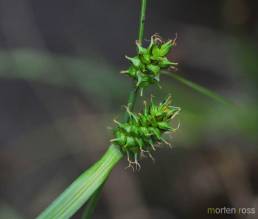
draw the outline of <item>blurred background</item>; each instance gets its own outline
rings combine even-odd
[[[100,157],[106,149],[113,134],[107,127],[112,126],[114,117],[120,120],[132,85],[130,80],[118,72],[129,67],[124,55],[134,56],[138,28],[139,0],[108,1],[92,0],[61,1],[51,0],[0,0],[0,199],[0,219],[21,219],[34,218],[81,173]],[[205,219],[216,217],[207,214],[207,207],[256,207],[256,219],[258,214],[258,60],[258,2],[254,0],[222,0],[218,1],[196,0],[166,0],[158,1],[150,0],[148,6],[145,39],[149,39],[152,34],[158,33],[165,38],[173,38],[178,34],[177,46],[173,51],[170,58],[180,63],[177,74],[216,92],[233,102],[233,105],[224,105],[197,92],[172,78],[166,76],[162,77],[162,89],[153,87],[144,93],[144,97],[138,100],[137,108],[141,107],[142,101],[154,92],[157,100],[169,93],[173,95],[174,105],[183,108],[178,119],[182,125],[171,141],[173,149],[164,148],[155,153],[156,163],[147,158],[141,162],[142,170],[136,173],[124,169],[127,165],[125,159],[115,168],[106,184],[94,216],[95,219]],[[229,215],[220,215],[220,218],[249,218],[249,216]],[[79,211],[73,218],[80,218],[83,211]]]

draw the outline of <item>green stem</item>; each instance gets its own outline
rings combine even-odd
[[[139,24],[140,24],[139,26],[138,41],[141,45],[142,43],[144,34],[145,18],[146,14],[147,0],[142,0],[141,3],[141,11]]]
[[[128,106],[129,111],[133,111],[135,106],[137,97],[138,96],[138,92],[139,90],[137,86],[136,88],[131,91],[129,95],[128,102],[127,106]],[[126,112],[125,111],[124,117],[124,121],[127,122],[129,118],[129,114]]]
[[[142,0],[141,3],[141,10],[139,24],[138,41],[139,45],[140,43],[141,45],[143,40],[144,34],[145,18],[146,16],[147,0]],[[131,111],[133,111],[139,91],[139,90],[138,86],[131,91],[131,92],[128,99],[128,109]],[[127,121],[129,117],[128,113],[126,111],[125,116],[125,121]]]
[[[96,206],[98,200],[100,196],[100,194],[103,188],[105,183],[104,182],[92,196],[87,204],[87,206],[83,213],[82,219],[87,219],[91,218],[92,215]],[[145,21],[146,14],[147,0],[142,0],[141,3],[141,8],[139,24],[138,41],[139,44],[142,44],[143,39],[144,35],[144,31]],[[130,92],[129,96],[128,101],[127,107],[128,106],[129,111],[134,111],[134,109],[137,97],[139,92],[139,88],[137,87],[136,87]],[[129,114],[126,112],[125,111],[124,117],[124,121],[127,122],[129,118]]]

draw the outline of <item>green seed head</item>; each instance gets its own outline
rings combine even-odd
[[[156,145],[163,142],[167,143],[162,136],[165,133],[169,132],[173,132],[178,128],[173,128],[171,124],[171,120],[180,112],[180,108],[171,106],[171,97],[169,96],[166,100],[161,103],[157,105],[152,100],[148,106],[145,102],[143,112],[137,114],[129,111],[129,118],[128,122],[122,123],[115,121],[118,125],[114,130],[114,134],[115,138],[111,141],[120,147],[123,152],[127,154],[128,158],[129,164],[133,164],[138,165],[138,157],[142,156],[146,153],[151,156],[151,151],[156,149]],[[130,161],[134,159],[134,162]]]
[[[169,61],[167,57],[173,46],[175,46],[175,40],[169,40],[165,42],[161,39],[162,38],[155,33],[151,38],[151,42],[147,48],[145,48],[137,42],[136,42],[138,53],[135,57],[131,57],[125,56],[130,61],[131,65],[128,70],[122,71],[122,73],[125,73],[136,81],[136,86],[142,88],[146,87],[152,84],[158,83],[160,79],[160,70],[164,69],[175,68],[177,63]]]

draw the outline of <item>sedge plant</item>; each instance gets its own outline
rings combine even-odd
[[[110,145],[102,157],[81,175],[36,218],[39,219],[66,219],[71,217],[87,202],[88,204],[83,214],[83,219],[89,219],[93,212],[104,184],[112,170],[123,157],[126,157],[128,161],[128,166],[135,170],[140,170],[140,165],[139,160],[143,157],[147,156],[153,159],[153,153],[161,143],[171,144],[165,140],[164,135],[168,135],[176,131],[178,127],[173,127],[171,122],[180,111],[180,107],[172,106],[172,99],[169,94],[161,103],[157,103],[152,96],[149,101],[144,101],[141,112],[134,112],[136,99],[142,96],[143,91],[151,85],[159,85],[161,73],[167,74],[176,68],[177,63],[170,60],[167,57],[171,50],[176,44],[176,39],[164,41],[157,33],[151,37],[149,45],[143,46],[144,29],[147,0],[141,0],[141,6],[138,38],[136,41],[137,54],[132,57],[125,56],[129,63],[128,69],[120,72],[133,80],[133,88],[129,95],[128,102],[125,108],[124,117],[123,121],[114,121],[113,137],[110,141]],[[200,86],[183,79],[178,76],[174,76],[174,78],[198,91],[224,103],[224,99]]]

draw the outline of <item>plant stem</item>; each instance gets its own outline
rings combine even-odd
[[[129,111],[133,111],[135,106],[137,97],[138,96],[138,92],[139,90],[137,86],[136,88],[135,88],[130,92],[128,100],[128,105],[127,103],[128,109]],[[124,117],[124,121],[127,122],[129,118],[129,114],[126,112],[125,111]]]
[[[145,18],[146,14],[147,0],[142,0],[141,3],[141,11],[140,18],[139,27],[138,40],[139,44],[142,44],[144,34]]]
[[[92,215],[96,206],[98,200],[100,196],[100,194],[104,186],[105,182],[103,182],[103,183],[96,191],[92,196],[88,202],[86,207],[83,213],[82,219],[87,219],[91,218]],[[147,0],[141,0],[141,8],[139,24],[138,41],[139,44],[142,44],[143,39],[144,35],[144,31],[145,21],[146,14]],[[137,97],[139,92],[139,88],[137,87],[135,87],[130,93],[128,99],[128,104],[127,102],[128,110],[130,111],[134,111],[134,109],[136,102]],[[124,117],[124,121],[127,122],[129,118],[129,114],[126,112],[125,111]]]
[[[141,45],[143,40],[144,34],[145,18],[146,16],[147,0],[141,0],[141,8],[139,24],[138,41],[139,45],[140,43]],[[131,91],[131,92],[128,99],[128,107],[129,111],[133,111],[134,109],[134,108],[138,94],[139,91],[138,86]],[[128,113],[126,111],[125,116],[125,121],[128,121],[129,117]]]

